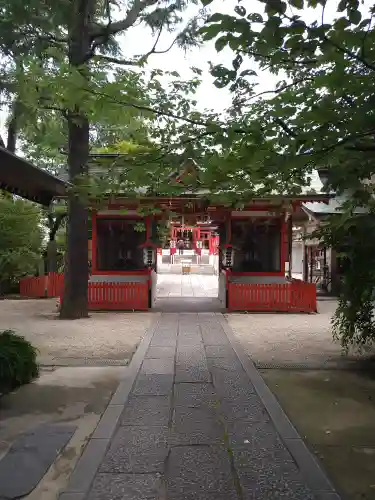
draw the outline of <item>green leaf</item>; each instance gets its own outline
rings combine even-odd
[[[361,22],[362,17],[361,12],[357,9],[353,9],[349,11],[349,15],[348,16],[351,23],[357,25]]]
[[[207,26],[203,27],[200,31],[203,35],[204,40],[210,40],[216,37],[222,30],[222,25],[220,24],[214,24]]]
[[[247,18],[248,20],[255,23],[262,23],[263,21],[263,17],[258,13],[252,13],[247,16]]]
[[[302,10],[304,7],[304,0],[289,0],[289,2],[291,6],[296,8],[300,10]]]
[[[342,18],[337,19],[334,24],[335,29],[340,30],[344,30],[350,26],[351,24],[349,20],[345,17],[340,17]]]
[[[348,2],[348,0],[340,0],[340,2],[338,4],[337,8],[338,12],[342,12],[346,10]]]
[[[286,2],[285,2],[281,0],[267,0],[265,8],[265,12],[269,15],[279,14],[283,14],[286,12],[287,6]]]
[[[223,36],[219,38],[218,38],[215,43],[215,48],[217,52],[218,52],[222,51],[227,44],[228,44],[228,40],[227,36]]]
[[[223,21],[225,18],[225,16],[223,14],[219,13],[214,13],[207,19],[207,23],[215,23]]]
[[[234,10],[239,16],[244,17],[246,14],[246,9],[242,5],[239,5],[235,6]]]
[[[239,53],[232,62],[233,68],[237,71],[240,67],[243,61],[243,58]]]
[[[249,70],[245,70],[241,72],[239,76],[241,77],[250,76],[258,76],[256,72],[253,70],[247,69]]]

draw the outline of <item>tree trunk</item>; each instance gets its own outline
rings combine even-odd
[[[78,319],[88,316],[88,210],[85,202],[77,191],[77,189],[73,189],[69,194],[68,201],[67,263],[65,271],[65,289],[60,314],[60,319]],[[83,178],[87,176],[87,166],[89,151],[89,121],[77,103],[74,110],[68,112],[68,134],[69,140],[68,161],[70,181],[79,188]],[[89,25],[92,9],[93,0],[73,0],[72,21],[70,32],[69,63],[72,67],[79,70],[85,77],[89,73],[85,71],[87,53],[90,49]]]
[[[57,246],[56,241],[53,239],[48,242],[47,247],[47,272],[57,272]]]
[[[10,120],[8,127],[7,134],[7,150],[14,154],[16,150],[17,128],[17,118],[13,113],[13,115]]]
[[[14,154],[15,154],[16,150],[17,137],[19,125],[19,120],[21,115],[23,111],[23,105],[17,97],[13,104],[12,114],[7,128],[7,150]]]

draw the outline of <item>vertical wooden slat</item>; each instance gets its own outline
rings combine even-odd
[[[228,307],[229,311],[280,312],[316,312],[317,308],[316,295],[316,288],[314,284],[301,282],[297,283],[293,282],[284,284],[264,284],[234,283],[228,282]]]

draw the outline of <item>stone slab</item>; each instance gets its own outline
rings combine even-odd
[[[21,436],[13,443],[8,451],[0,461],[0,499],[13,499],[25,496],[31,492],[38,484],[57,457],[59,453],[71,439],[76,429],[76,426],[66,425],[54,425],[42,425],[30,432],[26,433]]]
[[[163,472],[164,467],[164,463],[168,453],[167,443],[168,433],[168,429],[159,427],[120,427],[113,438],[109,449],[99,469],[99,473],[152,473]]]
[[[143,361],[140,373],[145,374],[174,374],[174,358],[160,358],[158,359],[146,359]]]
[[[133,390],[133,394],[138,396],[143,395],[156,395],[154,396],[168,395],[172,393],[173,379],[173,375],[150,375],[140,374],[137,379]]]
[[[236,356],[232,356],[230,357],[208,358],[208,366],[210,370],[215,370],[215,369],[224,371],[229,372],[235,372],[240,375],[241,374],[245,376],[246,375],[240,362]]]
[[[261,401],[256,394],[248,394],[243,396],[234,398],[232,397],[226,397],[221,399],[221,410],[225,421],[229,423],[238,422],[246,422],[253,423],[263,421],[269,421],[269,416]]]
[[[164,347],[174,347],[176,346],[177,338],[176,336],[169,335],[167,336],[155,336],[151,341],[151,346]]]
[[[123,411],[123,405],[109,405],[102,416],[92,436],[92,439],[108,439],[112,436],[116,429],[119,422],[120,417]]]
[[[146,354],[146,359],[151,359],[170,358],[174,358],[175,356],[175,348],[170,346],[161,347],[157,346],[151,346],[148,350]]]
[[[212,376],[213,383],[217,394],[221,397],[233,398],[245,396],[249,394],[255,394],[255,389],[249,380],[245,372],[239,372],[227,371],[211,367],[210,371]]]
[[[223,345],[205,345],[207,359],[208,358],[227,358],[238,359],[233,349],[227,344]]]
[[[183,348],[177,352],[176,364],[175,371],[176,369],[175,383],[186,382],[210,382],[211,378],[208,368],[204,351],[203,347],[196,347],[189,346],[185,352]]]
[[[224,444],[225,431],[218,414],[215,410],[205,407],[194,408],[176,407],[174,411],[171,438],[171,442],[173,446],[181,445],[208,444]]]
[[[195,366],[181,367],[181,365],[176,365],[176,377],[175,379],[176,383],[189,382],[203,382],[210,383],[211,379],[209,371],[205,368],[200,366]]]
[[[98,469],[110,444],[110,439],[91,439],[88,443],[73,472],[70,478],[66,493],[84,493],[88,491]]]
[[[251,468],[237,470],[242,492],[242,500],[317,500],[313,493],[298,476],[298,472],[292,469],[291,464],[285,464],[277,469],[265,463],[261,467],[257,467],[257,463],[251,462]]]
[[[158,426],[167,427],[170,419],[170,396],[131,396],[121,416],[121,426],[131,426],[140,427],[144,426],[148,427],[153,426]]]
[[[174,403],[175,407],[179,406],[188,407],[199,407],[203,406],[217,408],[219,404],[218,398],[215,392],[215,390],[212,384],[204,383],[176,383],[174,386]]]
[[[94,482],[91,490],[86,500],[161,500],[164,488],[160,474],[98,474]]]
[[[202,328],[202,337],[205,345],[229,345],[229,341],[223,330],[219,327],[217,326],[213,328]]]
[[[236,500],[238,499],[230,467],[229,457],[224,447],[200,446],[198,447],[178,447],[172,449],[167,462],[166,482],[167,486],[167,500]]]

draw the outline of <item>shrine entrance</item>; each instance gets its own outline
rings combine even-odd
[[[206,216],[205,220],[190,221],[186,223],[184,219],[170,222],[170,235],[164,246],[158,249],[156,270],[157,274],[157,279],[155,299],[153,306],[156,310],[168,312],[214,312],[223,310],[223,306],[219,300],[219,243],[218,226]]]

